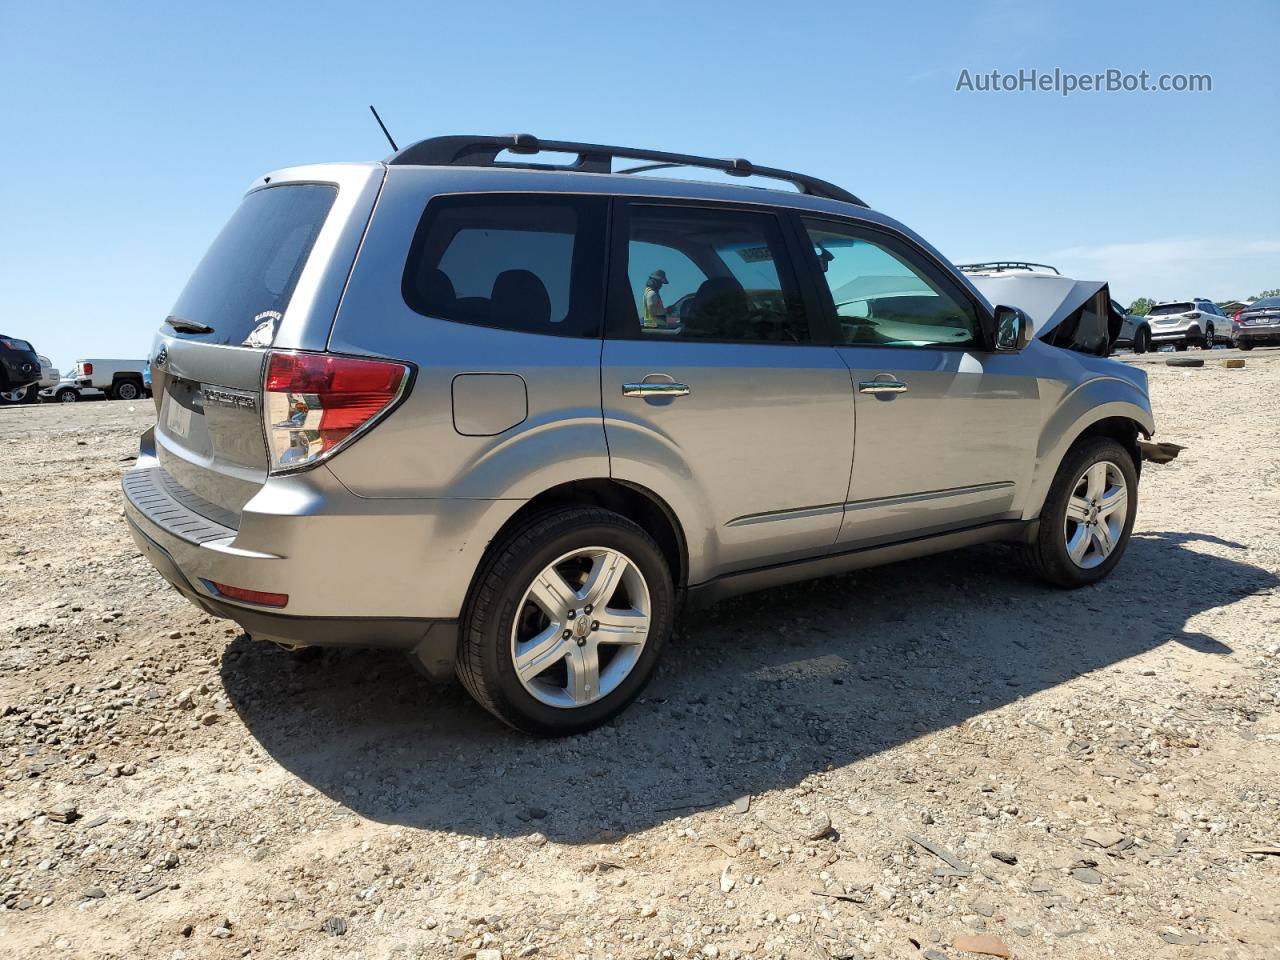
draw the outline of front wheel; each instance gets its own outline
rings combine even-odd
[[[1144,327],[1140,327],[1135,334],[1133,348],[1135,353],[1143,354],[1150,351],[1152,346],[1150,331]]]
[[[65,388],[58,391],[56,395],[56,400],[61,403],[71,403],[78,402],[80,398],[78,391],[69,388]]]
[[[1206,331],[1201,345],[1203,349],[1212,349],[1215,341],[1215,331],[1213,326],[1209,325]]]
[[[1130,453],[1116,441],[1108,438],[1094,438],[1080,443],[1071,449],[1060,467],[1042,509],[1036,541],[1027,547],[1028,559],[1034,572],[1049,583],[1067,589],[1096,583],[1108,575],[1121,558],[1130,538],[1137,508],[1137,473]]]
[[[562,736],[582,732],[603,724],[626,708],[645,685],[672,630],[676,602],[670,569],[661,549],[642,528],[616,513],[596,508],[570,508],[537,516],[496,543],[478,572],[464,613],[456,670],[465,687],[479,703],[510,726],[538,736]]]

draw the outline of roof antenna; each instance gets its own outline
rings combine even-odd
[[[369,107],[378,124],[391,146],[393,150],[398,152],[399,148],[395,142],[374,106],[370,105]]]

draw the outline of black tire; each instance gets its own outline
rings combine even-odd
[[[1208,350],[1213,348],[1214,344],[1214,327],[1210,324],[1205,331],[1201,344],[1202,348]]]
[[[675,612],[675,593],[669,566],[658,545],[640,526],[617,514],[600,508],[567,508],[534,516],[495,543],[477,573],[463,613],[456,667],[457,676],[476,701],[508,725],[536,736],[557,737],[583,732],[607,722],[627,707],[646,684],[671,633]],[[616,689],[596,702],[581,707],[563,708],[547,705],[529,693],[516,675],[511,650],[511,630],[521,601],[534,578],[560,556],[586,546],[602,546],[622,551],[643,574],[650,596],[650,629],[641,656]]]
[[[34,395],[35,391],[33,387],[12,389],[5,387],[0,387],[0,406],[15,406],[29,402],[28,395]]]
[[[55,400],[60,403],[79,402],[80,398],[78,391],[70,388],[65,388],[58,391],[55,396]]]
[[[1179,352],[1183,352],[1187,350],[1190,343],[1188,340],[1183,340],[1175,343],[1174,346],[1175,350]]]
[[[143,387],[139,381],[131,380],[120,380],[113,384],[110,394],[110,398],[116,400],[135,401],[143,395]]]
[[[1133,349],[1135,353],[1142,354],[1150,351],[1152,345],[1150,331],[1144,327],[1139,327],[1135,334],[1134,338]]]
[[[1245,342],[1241,342],[1236,345],[1239,350],[1246,351],[1253,349],[1253,344]]]
[[[1129,541],[1137,511],[1138,476],[1131,454],[1116,440],[1098,437],[1080,441],[1068,451],[1054,479],[1042,510],[1036,540],[1025,547],[1024,555],[1030,569],[1040,578],[1051,585],[1066,589],[1073,589],[1096,583],[1106,577],[1120,560]],[[1067,554],[1065,525],[1067,505],[1075,485],[1089,465],[1108,460],[1118,467],[1124,478],[1128,489],[1127,513],[1120,537],[1109,556],[1099,565],[1088,569],[1076,565]]]

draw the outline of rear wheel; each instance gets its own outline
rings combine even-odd
[[[1134,343],[1133,348],[1135,353],[1141,353],[1150,352],[1152,345],[1150,331],[1144,327],[1139,327],[1134,336]]]
[[[512,727],[541,736],[569,735],[596,727],[623,711],[645,685],[670,634],[674,617],[674,589],[668,563],[656,543],[642,528],[618,514],[596,508],[570,508],[538,516],[497,543],[477,574],[463,619],[456,673],[478,703]]]
[[[1246,342],[1242,341],[1236,344],[1237,348],[1243,351],[1247,351],[1253,349],[1253,344]]]
[[[0,390],[0,405],[15,405],[33,402],[36,392],[34,385],[29,385],[14,389]]]
[[[129,401],[138,399],[142,393],[142,385],[136,381],[130,380],[121,380],[113,385],[111,396],[113,399]]]
[[[1049,583],[1064,588],[1074,588],[1098,582],[1110,573],[1126,550],[1137,510],[1137,474],[1131,455],[1120,443],[1108,438],[1094,438],[1079,443],[1068,452],[1052,484],[1041,515],[1036,541],[1027,547],[1027,559],[1034,572]]]
[[[1182,340],[1175,343],[1175,351],[1182,352],[1187,350],[1189,345],[1190,340]]]

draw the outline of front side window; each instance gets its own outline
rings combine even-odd
[[[965,347],[978,345],[978,322],[972,307],[950,293],[897,252],[854,229],[827,222],[806,220],[804,225],[833,301],[841,342],[848,345],[910,347]]]
[[[429,204],[416,234],[403,275],[403,295],[410,308],[429,317],[523,332],[567,336],[589,336],[599,332],[600,266],[603,260],[603,201],[589,198],[527,195],[471,195],[438,197]]]
[[[770,214],[710,208],[633,204],[629,210],[625,276],[640,338],[791,343],[809,341],[809,328],[777,219]]]

